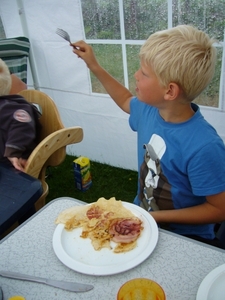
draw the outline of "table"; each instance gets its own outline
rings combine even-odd
[[[22,222],[32,215],[35,211],[34,204],[39,198],[42,194],[42,186],[41,182],[37,179],[23,172],[16,170],[9,162],[9,164],[1,162],[0,165],[0,236],[8,229],[17,221]]]
[[[23,295],[28,300],[58,300],[68,300],[72,299],[87,300],[115,300],[117,292],[122,284],[131,279],[139,277],[146,277],[156,281],[162,286],[166,294],[168,300],[195,300],[199,285],[206,275],[212,270],[225,262],[225,251],[160,229],[158,242],[154,251],[145,261],[138,266],[128,271],[116,275],[104,276],[92,276],[78,273],[66,267],[59,261],[54,252],[52,245],[52,239],[55,228],[54,220],[62,210],[75,205],[82,205],[86,203],[67,197],[62,197],[54,200],[44,207],[9,235],[2,240],[0,244],[0,269],[13,271],[43,277],[47,277],[55,279],[88,283],[94,285],[94,289],[84,293],[73,293],[48,286],[35,283],[16,280],[0,277],[0,286],[2,287],[4,295],[4,300],[15,294]]]

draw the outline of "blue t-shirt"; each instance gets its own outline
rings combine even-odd
[[[189,120],[181,123],[175,123],[165,122],[160,115],[157,108],[148,105],[140,101],[135,97],[131,100],[129,121],[131,129],[137,132],[138,138],[138,168],[140,177],[140,169],[144,160],[145,149],[143,147],[144,144],[151,144],[159,158],[162,172],[166,178],[170,186],[171,199],[175,209],[195,206],[205,202],[206,200],[205,196],[217,194],[225,191],[225,147],[223,142],[215,130],[203,117],[198,106],[192,103],[192,107],[195,113]],[[170,224],[170,229],[177,233],[185,235],[197,235],[209,239],[214,239],[214,224],[200,225],[174,224]],[[138,196],[140,192],[140,184],[138,184],[138,193],[133,203],[140,205],[140,200]]]

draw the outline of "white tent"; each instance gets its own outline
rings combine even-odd
[[[93,160],[128,169],[137,169],[136,141],[136,135],[130,128],[128,122],[128,115],[120,110],[108,95],[100,94],[93,94],[91,88],[90,74],[84,62],[73,54],[71,47],[61,38],[55,33],[57,28],[62,28],[69,32],[73,42],[81,39],[85,39],[81,6],[80,0],[0,0],[0,13],[5,32],[7,38],[22,36],[28,37],[31,43],[30,62],[28,73],[28,84],[29,88],[37,88],[51,96],[57,105],[64,124],[66,126],[80,125],[84,130],[84,140],[79,144],[68,147],[68,154],[86,156]],[[224,87],[221,86],[220,104],[220,108],[202,107],[201,110],[206,119],[215,127],[225,142],[225,124],[224,120],[225,110],[225,98]],[[225,72],[223,68],[223,77]]]

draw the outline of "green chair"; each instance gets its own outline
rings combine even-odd
[[[16,37],[14,38],[1,39],[0,42],[0,58],[5,61],[5,62],[9,68],[10,72],[14,74],[18,77],[25,83],[27,83],[27,61],[29,56],[30,44],[29,39],[25,37]]]

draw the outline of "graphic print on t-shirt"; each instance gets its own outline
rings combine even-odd
[[[166,146],[165,142],[159,135],[153,134],[150,139],[149,143],[144,145],[145,151],[144,161],[140,169],[140,192],[139,197],[142,202],[142,206],[147,210],[170,209],[174,209],[171,195],[171,187],[167,179],[164,175],[161,168],[160,161],[164,154],[166,150]]]

